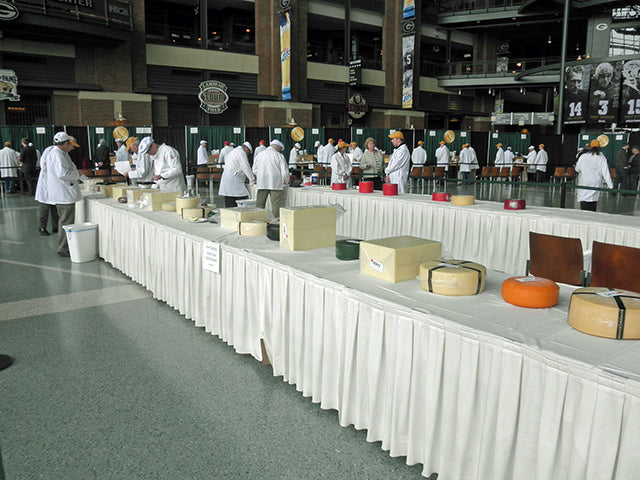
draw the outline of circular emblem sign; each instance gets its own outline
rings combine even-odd
[[[200,84],[200,91],[197,98],[200,100],[200,108],[210,114],[219,114],[223,112],[227,109],[227,104],[229,97],[227,93],[226,94],[227,87],[224,83],[216,81],[205,81]]]
[[[304,130],[300,127],[296,127],[292,129],[290,133],[291,137],[294,141],[299,142],[303,140],[304,138]]]
[[[448,130],[444,133],[443,137],[446,143],[452,143],[455,139],[455,134],[453,131],[449,130]]]
[[[598,142],[599,142],[601,147],[603,148],[607,146],[609,143],[609,137],[606,135],[602,134],[597,137]]]
[[[117,127],[113,130],[113,134],[114,140],[119,139],[123,141],[123,142],[127,140],[129,136],[129,132],[128,131],[125,127],[121,126],[118,127]]]
[[[19,15],[19,11],[13,4],[8,2],[4,0],[0,0],[0,21],[10,21],[16,19]]]

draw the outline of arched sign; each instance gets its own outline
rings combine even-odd
[[[227,104],[229,97],[227,93],[226,94],[227,87],[224,83],[216,81],[205,81],[200,84],[200,91],[198,95],[200,102],[200,108],[210,114],[219,114],[223,112],[227,109]]]
[[[19,15],[19,10],[12,4],[4,0],[0,0],[0,21],[10,21],[16,19]]]

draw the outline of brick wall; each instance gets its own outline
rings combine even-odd
[[[247,127],[258,127],[263,126],[260,124],[259,113],[260,115],[258,104],[243,104],[242,109],[242,114],[243,124]]]
[[[152,122],[152,105],[148,102],[140,102],[122,101],[122,108],[128,123],[132,125],[150,125]]]
[[[105,100],[91,100],[88,99],[84,100],[80,100],[79,104],[80,108],[80,123],[77,125],[104,125],[113,120],[114,112],[113,101]]]
[[[57,125],[81,125],[78,102],[77,97],[64,95],[53,95],[53,123]]]
[[[154,126],[164,127],[168,127],[168,102],[166,98],[158,98],[154,97],[152,100],[151,110],[152,108],[152,122]]]

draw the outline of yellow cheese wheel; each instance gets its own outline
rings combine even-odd
[[[616,339],[640,339],[640,293],[617,289],[615,290],[603,287],[577,288],[572,295],[569,308],[568,323],[575,329],[591,335]]]
[[[207,216],[214,208],[207,206],[206,207],[188,208],[183,208],[181,213],[182,219],[188,220],[194,218],[207,218]]]
[[[176,202],[167,202],[162,204],[162,210],[164,211],[171,212],[175,212],[176,210]]]
[[[419,275],[421,287],[426,291],[447,296],[457,296],[474,295],[483,291],[485,286],[486,269],[483,265],[463,260],[451,260],[437,261],[422,262],[419,269]]]
[[[518,306],[530,308],[548,308],[557,304],[559,297],[559,288],[556,283],[548,279],[537,277],[512,277],[503,282],[501,291],[503,299],[508,303]]]
[[[176,211],[179,215],[183,208],[195,208],[199,206],[200,202],[199,197],[195,196],[193,197],[177,197],[175,203],[176,207]]]
[[[267,228],[267,221],[252,221],[248,222],[240,222],[240,230],[239,232],[241,236],[265,236]]]
[[[475,201],[475,196],[471,195],[452,195],[451,198],[451,202],[453,205],[466,206],[470,205],[474,205]]]

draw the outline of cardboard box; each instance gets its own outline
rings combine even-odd
[[[138,187],[127,186],[126,184],[121,184],[123,185],[113,185],[112,188],[112,197],[116,200],[121,197],[127,197],[127,190],[132,189],[138,189]]]
[[[149,189],[135,188],[131,188],[126,191],[126,196],[128,201],[127,203],[131,204],[135,202],[141,195],[143,192],[148,190]]]
[[[108,199],[109,198],[112,197],[113,189],[115,187],[127,186],[127,185],[123,183],[119,183],[117,184],[106,185],[100,184],[95,184],[96,188],[99,193],[104,193]]]
[[[257,220],[262,221],[267,221],[269,218],[269,214],[267,210],[253,207],[236,207],[232,208],[224,208],[219,210],[220,216],[220,225],[222,228],[231,229],[239,233],[239,224],[242,222],[249,222]]]
[[[394,283],[414,279],[418,276],[420,264],[427,261],[439,259],[441,255],[441,242],[410,236],[400,236],[360,242],[360,265],[361,273]]]
[[[163,203],[175,201],[177,197],[181,195],[181,192],[173,192],[161,191],[156,189],[148,190],[148,189],[142,193],[140,198],[142,199],[143,205],[143,210],[152,211],[161,210]]]
[[[280,248],[297,251],[335,246],[336,226],[336,207],[318,206],[301,206],[301,207],[280,208]]]

